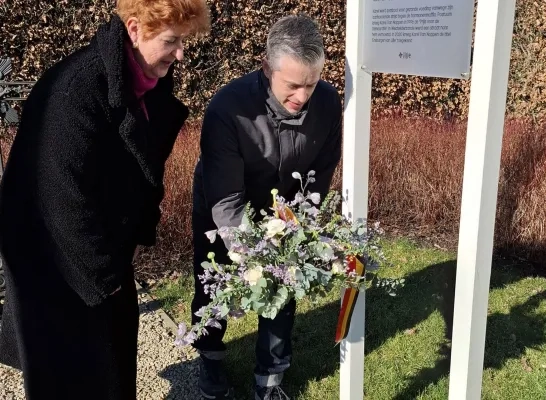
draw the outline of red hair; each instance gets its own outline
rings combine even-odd
[[[181,28],[189,34],[202,35],[207,34],[210,29],[210,18],[209,9],[205,0],[118,0],[116,11],[125,24],[132,17],[137,18],[142,26],[144,39],[149,39],[155,36],[168,27]]]

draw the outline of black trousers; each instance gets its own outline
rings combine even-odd
[[[292,347],[291,338],[296,307],[295,301],[291,301],[273,320],[259,317],[258,338],[256,346],[256,358],[257,362],[255,370],[256,382],[259,386],[272,386],[280,384],[284,371],[289,368],[292,356]],[[194,313],[210,302],[210,296],[205,293],[203,286],[198,276],[203,273],[202,262],[207,260],[207,254],[211,251],[215,253],[215,260],[221,264],[231,262],[227,256],[227,250],[222,240],[218,237],[212,245],[204,233],[217,228],[211,216],[193,212],[192,223],[194,250],[194,267],[195,293],[192,303],[192,323],[197,323],[200,319]],[[209,334],[201,337],[193,346],[205,357],[213,359],[224,359],[226,348],[223,338],[227,327],[227,321],[221,321],[222,329],[212,328],[207,328]]]

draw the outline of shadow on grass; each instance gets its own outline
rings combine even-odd
[[[542,301],[546,299],[546,292],[540,292],[529,298],[524,304],[513,306],[508,314],[496,313],[488,316],[485,348],[484,369],[492,368],[501,369],[508,359],[520,359],[528,348],[535,348],[545,343],[546,317],[534,313]],[[428,289],[443,285],[445,289],[439,301],[437,309],[442,313],[446,326],[446,339],[451,339],[455,288],[456,261],[433,265],[409,277],[407,283],[416,282],[433,283],[425,286],[425,297],[432,294]],[[398,400],[407,400],[414,399],[429,386],[435,384],[441,379],[449,375],[450,365],[450,349],[444,346],[439,352],[435,367],[423,369],[411,379],[407,387],[393,399]],[[525,265],[515,266],[506,261],[496,261],[493,266],[491,278],[490,289],[501,288],[529,276],[539,276],[542,274],[531,266]],[[369,321],[369,329],[374,329],[372,316]],[[410,303],[414,304],[417,299],[413,297]],[[403,300],[405,294],[401,294],[399,300]],[[408,309],[408,314],[417,311]],[[372,335],[369,342],[373,342]]]
[[[450,337],[453,311],[456,263],[454,260],[429,266],[406,277],[406,284],[399,292],[398,297],[391,297],[374,288],[367,291],[366,326],[366,353],[371,353],[397,334],[413,328],[437,310],[442,314],[446,324],[446,338]],[[294,358],[291,367],[287,373],[284,382],[287,392],[296,398],[303,398],[310,382],[336,375],[339,368],[339,347],[334,345],[334,337],[339,307],[338,301],[314,309],[304,314],[297,315],[293,333]],[[521,357],[526,349],[544,344],[545,317],[532,313],[546,297],[546,293],[537,293],[526,302],[512,308],[509,315],[495,314],[489,316],[487,330],[485,368],[501,368],[508,359]],[[226,363],[229,376],[235,387],[238,400],[253,399],[253,373],[255,354],[256,332],[228,342],[229,353]],[[449,374],[449,354],[438,354],[436,366],[422,370],[412,377],[395,399],[414,399],[427,387]],[[525,267],[515,268],[499,261],[492,270],[491,289],[500,288],[534,274],[533,270]],[[173,395],[168,399],[186,399]],[[167,370],[166,378],[173,375]]]

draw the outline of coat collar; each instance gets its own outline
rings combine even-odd
[[[96,46],[105,68],[108,90],[108,103],[117,112],[121,113],[121,122],[119,126],[119,133],[129,150],[137,160],[147,180],[154,186],[162,185],[163,171],[163,163],[156,158],[154,148],[151,144],[151,135],[166,135],[170,132],[164,132],[160,129],[153,129],[154,124],[153,115],[150,115],[150,124],[145,118],[131,84],[130,75],[124,43],[128,38],[125,26],[117,15],[113,15],[109,22],[100,26],[95,36]],[[173,64],[166,77],[159,80],[155,88],[146,93],[144,97],[152,104],[171,98],[174,86],[173,76],[174,68]],[[169,117],[176,121],[181,120],[178,130],[187,116],[187,110],[183,106],[185,115],[174,115]],[[156,136],[153,141],[158,141]],[[155,121],[161,123],[164,121]]]
[[[109,23],[104,24],[99,27],[95,36],[98,46],[98,50],[105,67],[108,85],[108,98],[110,106],[114,107],[120,107],[128,102],[126,86],[126,76],[124,76],[125,64],[125,60],[126,56],[123,48],[126,32],[124,24],[118,16],[114,15]]]
[[[129,105],[133,101],[134,93],[131,83],[127,62],[127,55],[124,47],[125,43],[129,38],[124,23],[118,16],[114,14],[109,22],[100,26],[95,36],[99,54],[103,62],[105,67],[108,85],[108,98],[110,106],[115,108]],[[174,65],[170,68],[166,77],[159,79],[154,91],[166,93],[172,93],[174,86],[174,81],[173,77],[174,69]]]

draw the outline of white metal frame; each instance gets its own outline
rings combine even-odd
[[[516,0],[480,0],[478,4],[477,21],[465,161],[458,253],[449,396],[450,400],[465,399],[469,400],[480,399],[481,394],[487,314],[495,220],[502,141],[504,126],[511,46]]]
[[[363,23],[365,19],[365,2],[361,0],[347,0],[346,55],[346,74],[343,153],[343,211],[345,215],[353,219],[366,218],[368,207],[369,146],[370,138],[371,100],[372,75],[365,71],[362,64],[363,60],[365,39]],[[352,317],[349,331],[346,339],[341,342],[340,353],[340,400],[363,400],[364,384],[365,290],[359,294]]]
[[[465,162],[458,256],[449,400],[479,400],[481,393],[486,326],[496,205],[511,45],[516,0],[479,0],[477,22]],[[364,70],[363,55],[367,41],[364,30],[366,0],[347,0],[346,53],[346,73],[343,160],[343,180],[344,214],[352,218],[367,218],[372,75]],[[355,307],[348,336],[340,345],[340,400],[362,400],[364,395],[365,292],[362,292]]]

